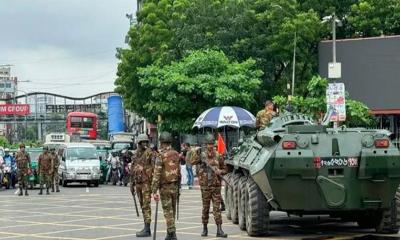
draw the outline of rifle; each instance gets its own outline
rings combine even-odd
[[[223,177],[225,176],[219,175],[216,174],[216,170],[210,165],[209,164],[205,158],[204,160],[202,156],[200,153],[201,162],[203,163],[222,180],[226,183],[228,187],[233,188],[232,186],[227,179]]]
[[[159,201],[156,201],[156,205],[155,216],[154,229],[153,236],[153,240],[156,240],[157,227],[158,211],[158,207]]]
[[[178,186],[177,200],[176,203],[176,220],[179,220],[179,203],[180,195],[181,185],[181,181],[179,181]]]
[[[133,196],[134,204],[137,216],[139,217],[139,213],[136,199],[135,194],[136,196],[135,191],[133,191],[132,196]]]

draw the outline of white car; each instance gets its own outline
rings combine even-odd
[[[95,146],[91,144],[87,143],[66,143],[61,145],[58,149],[58,156],[60,160],[59,174],[62,186],[65,187],[69,184],[68,183],[75,182],[86,183],[89,187],[92,183],[96,187],[98,187],[101,175],[100,165],[100,161]]]

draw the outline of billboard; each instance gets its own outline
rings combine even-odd
[[[29,104],[0,104],[0,116],[9,115],[14,115],[25,116],[30,114],[30,108]]]

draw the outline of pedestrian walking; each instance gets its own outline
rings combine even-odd
[[[149,146],[149,137],[145,134],[140,134],[137,139],[138,143],[137,149],[135,153],[132,158],[131,173],[131,192],[134,198],[135,196],[135,188],[139,201],[143,216],[144,224],[144,228],[140,231],[136,233],[136,237],[147,237],[151,236],[151,231],[150,227],[151,221],[151,186],[153,177],[154,165],[153,151]]]
[[[51,180],[52,192],[57,191],[55,192],[60,192],[59,187],[59,177],[58,170],[60,163],[59,159],[55,150],[55,148],[51,148],[50,150],[50,154],[53,160],[53,162],[54,166],[53,171],[51,175]]]
[[[205,138],[205,142],[207,147],[205,152],[201,152],[199,147],[192,155],[191,160],[192,164],[197,166],[197,175],[199,179],[202,197],[203,208],[202,211],[202,216],[203,230],[200,236],[208,236],[209,211],[211,202],[212,202],[214,219],[217,226],[217,231],[216,236],[225,238],[228,236],[222,231],[221,201],[222,200],[221,193],[221,176],[227,173],[227,169],[223,159],[214,148],[215,139],[213,135],[209,134]]]
[[[265,107],[264,109],[259,111],[256,116],[256,128],[261,130],[265,128],[271,120],[276,114],[274,110],[274,106],[273,102],[268,100],[268,101],[265,102]]]
[[[179,189],[180,179],[180,168],[179,153],[171,148],[172,136],[169,132],[162,132],[160,135],[160,141],[161,145],[160,152],[156,159],[154,172],[152,186],[153,199],[158,202],[161,196],[161,201],[165,219],[167,226],[167,235],[165,240],[175,240],[177,239],[176,235],[175,218]]]
[[[29,154],[25,151],[25,146],[24,144],[20,144],[20,149],[16,154],[15,159],[16,157],[17,171],[17,175],[19,186],[19,196],[23,196],[23,189],[25,189],[25,196],[28,196],[27,183],[28,179],[27,179],[30,173],[31,169],[31,163]]]
[[[191,152],[191,147],[189,143],[185,143],[184,146],[184,150],[183,154],[185,158],[187,175],[187,184],[189,189],[192,189],[194,181],[193,168],[193,167],[190,161],[192,150]]]
[[[38,162],[38,170],[40,177],[40,190],[38,194],[41,195],[43,194],[43,186],[45,183],[46,187],[46,194],[48,195],[50,194],[49,190],[51,183],[51,176],[53,172],[54,168],[54,163],[53,158],[49,152],[47,146],[43,147],[43,153],[40,154]]]

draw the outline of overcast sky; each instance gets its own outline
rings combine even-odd
[[[114,51],[118,47],[125,47],[124,39],[129,27],[129,21],[124,14],[136,12],[136,0],[0,0],[0,64],[12,64],[12,75],[17,76],[19,80],[30,80],[30,83],[19,83],[19,89],[30,92],[35,91],[44,91],[81,97],[105,91],[113,91],[117,62]]]

